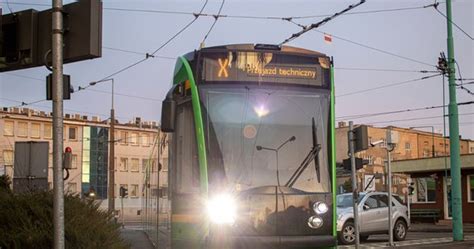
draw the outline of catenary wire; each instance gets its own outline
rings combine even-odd
[[[204,37],[201,43],[202,46],[204,46],[204,44],[207,38],[213,29],[218,20],[220,14],[222,10],[225,3],[225,0],[222,0],[220,7],[218,11],[217,15],[214,16],[214,21],[213,23]]]
[[[455,26],[459,30],[469,38],[469,39],[474,40],[474,38],[470,35],[454,22],[450,19],[443,13],[437,8],[437,4],[436,4],[433,6],[435,10],[449,22]]]
[[[456,84],[456,86],[465,91],[469,94],[472,95],[474,95],[474,93],[467,88],[463,86],[463,78],[461,72],[460,67],[457,61],[455,59],[454,61],[457,67],[459,76],[460,76],[461,82],[461,84]]]

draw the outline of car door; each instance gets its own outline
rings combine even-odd
[[[360,227],[360,231],[363,233],[369,233],[378,230],[376,230],[380,225],[376,224],[380,221],[381,217],[378,206],[378,201],[375,195],[369,195],[364,201],[362,205],[363,209],[360,213],[360,217],[361,222]]]
[[[379,205],[378,211],[380,215],[380,220],[377,221],[377,224],[375,228],[376,231],[388,231],[388,196],[383,194],[377,194],[376,197],[378,201],[378,207]]]

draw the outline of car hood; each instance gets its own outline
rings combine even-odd
[[[353,213],[353,207],[348,207],[340,208],[342,207],[337,207],[337,215],[339,215],[349,213]]]

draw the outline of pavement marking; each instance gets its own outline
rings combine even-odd
[[[433,238],[414,240],[410,240],[393,243],[397,246],[413,246],[420,245],[433,244],[448,243],[453,241],[452,237],[445,237],[441,238]],[[386,248],[390,248],[390,246],[388,246],[388,242],[377,242],[379,243],[375,243],[361,244],[359,248],[368,249]],[[465,235],[464,237],[464,241],[470,241],[474,240],[474,235]],[[354,245],[350,245],[348,246],[338,246],[338,248],[343,249],[351,249],[356,247]]]

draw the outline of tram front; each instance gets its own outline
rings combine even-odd
[[[210,248],[304,248],[327,247],[336,245],[332,183],[334,178],[332,141],[334,132],[331,120],[331,65],[328,57],[316,52],[289,47],[234,45],[203,49],[193,54],[190,64],[194,72],[195,81],[184,85],[183,93],[189,88],[190,100],[188,106],[190,119],[186,120],[185,102],[179,102],[176,121],[176,132],[173,136],[174,162],[176,166],[174,194],[172,201],[172,211],[183,210],[196,214],[206,214],[200,224],[202,244]],[[194,189],[195,198],[188,196],[190,202],[183,202],[184,195],[179,188]],[[194,127],[194,132],[190,136],[195,138],[186,144],[184,132],[187,126]],[[184,162],[186,150],[196,157]],[[193,86],[197,90],[193,97]]]

